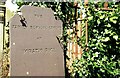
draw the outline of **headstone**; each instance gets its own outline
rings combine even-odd
[[[32,6],[23,6],[21,9],[21,14],[15,14],[11,20],[10,21],[10,40],[11,46],[10,47],[11,57],[10,55],[11,60],[10,75],[13,76],[64,76],[64,55],[63,50],[60,45],[56,37],[57,36],[61,35],[62,31],[62,23],[60,20],[56,20],[53,13],[54,13],[51,9]]]

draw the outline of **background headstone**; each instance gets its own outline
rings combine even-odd
[[[61,35],[62,31],[62,23],[60,20],[56,20],[55,18],[52,10],[47,8],[43,8],[31,6],[23,6],[21,9],[21,11],[22,15],[15,14],[11,20],[10,21],[10,39],[11,47],[10,45],[11,55],[10,53],[11,63],[10,72],[11,76],[64,76],[64,54],[62,49],[56,37],[57,36]]]

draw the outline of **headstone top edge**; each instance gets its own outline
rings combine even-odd
[[[48,8],[39,7],[33,6],[25,6],[27,5],[23,6],[18,10],[21,10],[12,16],[10,23],[10,65],[11,63],[10,70],[10,76],[65,76],[64,65],[64,55],[63,50],[60,45],[59,40],[59,35],[62,35],[62,24],[63,22],[52,17],[56,17],[54,16],[54,12],[52,9]],[[15,71],[18,70],[20,71]],[[46,58],[47,56],[47,60]]]
[[[56,20],[54,15],[54,11],[52,9],[48,8],[40,7],[36,6],[24,5],[18,10],[23,14],[24,14],[26,9],[27,11],[29,7],[30,9],[33,8],[37,9],[39,13],[39,10],[44,9],[46,11],[51,12],[51,13],[54,17],[55,20],[61,22],[62,24],[62,20]],[[12,16],[14,17],[10,17],[12,18],[8,21],[12,22],[10,21],[16,16],[20,14],[16,13]]]

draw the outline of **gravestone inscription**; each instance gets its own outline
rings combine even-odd
[[[52,10],[48,8],[43,8],[32,6],[24,6],[19,10],[21,10],[20,14],[15,14],[11,20],[10,21],[10,43],[11,43],[10,47],[11,51],[10,49],[11,55],[10,53],[11,63],[10,72],[11,76],[64,76],[64,54],[62,49],[56,37],[57,36],[61,35],[62,31],[62,23],[60,20],[56,20],[55,18]]]

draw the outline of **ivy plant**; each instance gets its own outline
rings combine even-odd
[[[72,68],[71,76],[75,77],[76,75],[81,78],[83,77],[94,78],[118,78],[120,75],[120,41],[120,5],[112,3],[110,8],[112,8],[112,10],[110,11],[97,10],[95,7],[97,5],[101,3],[93,4],[94,3],[89,3],[88,12],[87,11],[88,18],[89,42],[89,46],[88,44],[89,50],[87,51],[84,50],[82,57],[80,58],[82,59],[76,59],[72,65],[73,70]]]

